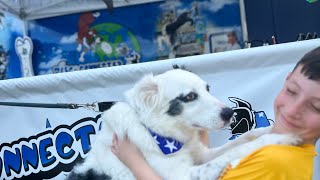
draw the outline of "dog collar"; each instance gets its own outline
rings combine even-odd
[[[169,155],[173,154],[182,149],[184,143],[181,142],[173,138],[169,137],[165,137],[158,134],[153,131],[149,128],[147,128],[151,135],[153,137],[161,151],[164,155]]]

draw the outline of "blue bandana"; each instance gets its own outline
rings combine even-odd
[[[170,137],[164,137],[158,134],[151,130],[152,129],[147,128],[150,133],[156,142],[158,146],[164,155],[168,155],[173,154],[183,148],[184,143],[181,142]]]

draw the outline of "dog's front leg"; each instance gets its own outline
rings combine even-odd
[[[239,137],[234,140],[228,142],[224,145],[220,146],[221,147],[216,148],[216,151],[223,153],[235,147],[243,144],[254,140],[262,136],[263,135],[268,134],[271,132],[272,128],[272,126],[270,126],[268,127],[259,128],[253,129],[251,130],[246,132]]]
[[[138,123],[137,116],[135,112],[127,103],[122,102],[118,102],[112,106],[109,110],[105,111],[101,117],[106,124],[106,125],[110,127],[110,131],[111,130],[117,134],[121,139],[126,135],[129,128],[131,127],[135,127]]]
[[[236,139],[228,142],[225,144],[219,147],[211,148],[203,148],[200,153],[202,154],[198,155],[199,159],[198,164],[202,164],[206,163],[211,160],[221,155],[227,151],[235,147],[251,141],[256,139],[261,136],[270,132],[272,127],[268,127],[264,128],[260,128],[254,129],[245,133]]]
[[[267,145],[278,144],[297,145],[301,143],[301,139],[298,136],[289,134],[265,134],[260,137],[254,141],[249,142],[236,147],[226,152],[222,155],[216,158],[205,164],[193,167],[192,166],[191,173],[191,180],[208,180],[217,179],[221,173],[229,164],[234,167],[238,164],[240,160],[254,151]]]

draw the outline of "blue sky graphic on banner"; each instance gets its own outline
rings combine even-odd
[[[16,38],[19,37],[23,36],[24,25],[23,21],[20,20],[16,17],[8,13],[1,13],[0,11],[0,80],[5,79],[17,78],[22,76],[21,73],[20,61],[15,51],[15,45],[14,43]]]
[[[171,1],[151,3],[115,8],[112,14],[105,10],[68,15],[31,21],[29,24],[29,35],[33,41],[34,46],[33,57],[33,66],[35,75],[65,72],[137,63],[207,53],[223,51],[227,45],[227,33],[234,30],[238,36],[238,41],[242,42],[242,37],[239,4],[239,0],[228,0],[224,1],[208,0],[199,1],[189,0]]]

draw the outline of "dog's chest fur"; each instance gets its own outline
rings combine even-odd
[[[138,146],[148,163],[155,171],[158,174],[164,179],[168,180],[179,179],[189,179],[189,176],[187,172],[189,168],[194,165],[193,154],[199,147],[199,140],[196,132],[193,132],[190,136],[188,140],[181,149],[173,154],[167,155],[163,154],[152,136],[145,126],[141,124],[136,113],[125,103],[117,103],[111,110],[103,114],[102,119],[106,122],[102,130],[100,131],[92,145],[91,151],[86,158],[84,163],[79,166],[75,169],[77,173],[86,172],[93,169],[97,174],[104,174],[110,176],[114,180],[119,179],[135,179],[132,174],[114,155],[111,151],[110,148],[112,141],[112,135],[114,132],[118,134],[118,136],[122,137],[127,133],[130,140]],[[121,109],[123,113],[116,113],[112,111],[118,111]]]

